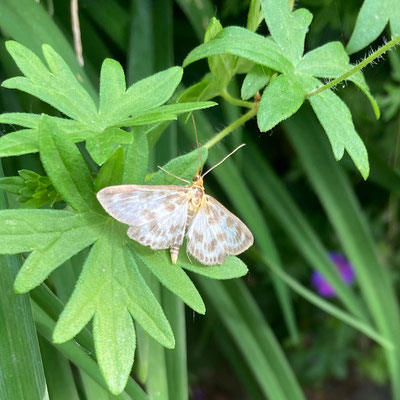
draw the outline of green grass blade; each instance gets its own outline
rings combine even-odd
[[[50,399],[65,400],[79,400],[78,392],[74,380],[69,361],[64,357],[42,337],[39,337],[39,340],[41,352],[48,389]]]
[[[293,290],[313,304],[315,305],[324,311],[339,319],[368,336],[382,346],[393,352],[394,348],[392,343],[373,329],[368,325],[356,319],[329,302],[318,296],[302,285],[294,279],[283,270],[275,265],[264,256],[261,256],[262,262],[268,265],[274,273],[278,276]]]
[[[14,279],[21,265],[19,256],[0,256],[0,263],[2,276],[0,280],[0,336],[1,340],[0,353],[0,399],[44,399],[48,398],[46,383],[43,368],[35,327],[33,321],[28,295],[19,295],[14,293],[13,287]],[[5,196],[1,191],[0,196],[0,209],[8,207]],[[0,163],[0,176],[4,175]]]
[[[168,383],[169,398],[175,400],[186,400],[189,398],[188,387],[188,380],[186,346],[185,308],[183,302],[167,289],[162,287],[161,291],[162,303],[163,308],[172,328],[175,338],[175,348],[171,349],[165,350],[165,355]]]
[[[362,294],[380,333],[400,349],[400,323],[399,312],[394,290],[386,268],[380,261],[376,247],[362,211],[345,175],[330,153],[328,145],[314,117],[308,109],[304,109],[299,113],[284,123],[287,133],[297,152],[311,182],[329,218],[337,233],[343,247],[356,272],[356,278],[361,290]],[[390,373],[394,399],[400,399],[400,359],[397,352],[385,351]]]
[[[230,158],[212,172],[234,206],[238,211],[237,215],[242,218],[252,231],[256,241],[264,253],[271,255],[276,263],[280,264],[280,258],[268,227],[264,221],[264,217],[255,200],[251,194],[243,178],[235,164]],[[297,329],[293,310],[289,293],[286,286],[280,281],[273,277],[273,281],[289,332],[293,340],[296,341],[298,337]],[[224,157],[229,152],[220,144],[218,147],[214,147],[210,150],[208,158],[209,165],[214,165]],[[199,113],[196,118],[198,129],[200,136],[200,141],[205,139],[201,136],[201,132],[212,132],[213,130],[210,123]],[[188,137],[192,138],[196,136],[189,125],[180,124],[181,129],[187,132]]]
[[[225,285],[247,325],[254,335],[265,356],[269,361],[274,372],[277,376],[278,380],[288,399],[300,399],[304,397],[293,371],[290,367],[280,346],[271,329],[268,325],[260,309],[243,282],[239,280],[233,280],[225,283]],[[279,271],[282,268],[278,267]]]
[[[286,381],[284,386],[281,382],[282,377],[279,377],[276,369],[276,364],[280,362],[281,357],[274,359],[265,356],[266,351],[277,356],[281,351],[272,335],[261,344],[255,336],[255,332],[265,327],[260,325],[250,326],[248,320],[242,313],[236,304],[234,299],[225,286],[221,282],[198,277],[197,280],[212,306],[240,350],[242,356],[254,375],[260,387],[266,398],[270,398],[276,400],[287,400],[304,399],[300,391],[293,390],[291,398],[287,393],[293,388],[290,381]],[[236,280],[232,282],[240,282]]]
[[[349,286],[345,285],[336,268],[330,260],[328,254],[317,234],[313,229],[280,180],[269,165],[267,161],[253,145],[248,147],[252,155],[248,158],[249,168],[245,168],[245,175],[261,203],[266,206],[290,238],[299,251],[312,267],[320,271],[323,275],[330,283],[337,293],[339,298],[348,309],[352,313],[364,322],[368,321],[368,316],[365,306],[355,294]]]

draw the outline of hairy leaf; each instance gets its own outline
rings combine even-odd
[[[247,75],[246,75],[241,88],[241,97],[245,100],[249,99],[255,95],[256,93],[267,85],[271,77],[274,72],[270,69],[256,64],[252,68]]]
[[[343,74],[354,67],[350,62],[350,60],[343,46],[340,42],[330,42],[307,53],[298,64],[297,70],[303,73],[311,75],[320,78],[331,78],[333,79]],[[380,117],[380,111],[377,103],[371,94],[368,86],[361,71],[358,71],[347,78],[351,81],[363,91],[370,101],[377,119]]]
[[[368,154],[364,144],[355,130],[350,111],[344,102],[331,90],[326,90],[309,98],[311,104],[330,141],[336,160],[340,160],[344,154],[344,150],[347,150],[357,168],[358,168],[364,178],[367,179],[369,172]],[[313,77],[308,77],[302,81],[310,88],[319,85],[319,81]]]
[[[307,9],[299,9],[293,12],[290,11],[288,0],[261,0],[262,7],[267,25],[273,38],[280,48],[283,54],[293,62],[293,64],[297,64],[303,54],[305,37],[312,19],[312,15]]]
[[[379,36],[389,21],[392,36],[394,37],[400,34],[400,7],[397,0],[365,0],[358,16],[354,30],[346,49],[348,53],[352,54],[362,49],[367,46]]]
[[[94,188],[95,192],[97,192],[104,187],[113,185],[117,185],[122,183],[123,170],[124,166],[124,152],[122,147],[118,147],[114,153],[101,168],[98,174],[96,179]]]
[[[157,107],[152,109],[137,113],[130,118],[119,122],[117,126],[135,126],[146,125],[163,121],[176,119],[178,115],[190,112],[215,106],[218,103],[206,101],[208,102],[193,102],[170,104],[163,106]]]
[[[303,87],[298,82],[295,77],[287,74],[282,74],[272,81],[264,91],[260,104],[257,116],[257,120],[260,131],[266,131],[273,128],[276,125],[283,120],[288,118],[298,110],[303,103],[307,93]]]
[[[292,71],[293,67],[291,63],[282,53],[278,46],[272,41],[262,36],[241,27],[229,27],[223,29],[214,39],[197,47],[188,54],[184,61],[183,66],[185,67],[193,62],[213,55],[224,54],[226,53],[242,57],[280,72]]]
[[[97,112],[95,104],[90,96],[77,80],[63,59],[48,45],[43,45],[43,53],[48,64],[49,68],[46,68],[40,59],[31,51],[26,47],[14,41],[8,41],[6,44],[7,49],[25,76],[21,77],[11,78],[3,82],[2,85],[7,88],[19,89],[41,99],[72,118],[90,124]]]
[[[56,326],[53,337],[55,342],[61,343],[70,339],[78,333],[94,315],[94,330],[96,353],[104,376],[113,393],[117,394],[122,391],[129,376],[133,361],[135,346],[135,335],[130,313],[148,333],[165,346],[170,347],[174,346],[173,334],[160,306],[141,276],[132,257],[128,252],[121,237],[120,223],[112,222],[103,233],[92,249],[84,265],[80,279]]]
[[[141,80],[132,85],[117,101],[109,105],[102,115],[102,123],[108,126],[116,125],[122,120],[141,112],[157,107],[169,100],[181,80],[183,71],[181,67],[173,67]]]
[[[39,140],[40,154],[43,165],[54,186],[63,199],[69,203],[71,207],[80,212],[91,211],[100,211],[100,207],[94,194],[94,184],[90,172],[79,151],[74,144],[59,131],[53,121],[46,116],[43,116],[39,126]]]
[[[36,247],[32,253],[28,256],[19,272],[15,282],[15,290],[19,293],[25,293],[37,286],[47,278],[51,272],[80,251],[92,244],[101,234],[101,227],[105,223],[105,219],[95,214],[90,213],[88,214],[74,215],[69,221],[56,232],[51,232],[49,239],[45,246]],[[43,235],[36,234],[37,238]],[[40,212],[38,209],[33,212]],[[59,219],[63,219],[60,215]],[[36,228],[32,226],[32,230]]]

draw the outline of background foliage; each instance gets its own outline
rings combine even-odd
[[[368,52],[400,32],[400,16],[394,0],[380,7],[379,2],[366,0],[362,6],[342,0],[299,1],[291,13],[292,2],[276,1],[84,1],[78,2],[85,67],[80,67],[73,50],[68,2],[0,1],[1,50],[0,55],[2,130],[0,153],[5,177],[1,181],[0,215],[1,293],[1,397],[8,398],[43,398],[46,391],[51,399],[117,398],[130,399],[242,398],[310,399],[320,391],[337,399],[374,385],[391,386],[393,399],[400,399],[400,317],[396,299],[399,227],[398,223],[400,104],[400,57],[398,49],[391,50],[377,66],[358,71],[337,86],[315,95],[321,79],[333,79],[351,70]],[[172,184],[174,180],[154,168],[161,164],[179,176],[190,179],[199,167],[193,129],[187,114],[195,110],[200,142],[204,145],[201,159],[213,165],[241,141],[249,145],[207,176],[206,188],[248,224],[255,237],[255,246],[242,256],[250,272],[241,280],[248,270],[242,261],[232,256],[222,267],[203,267],[181,256],[177,267],[172,268],[165,251],[152,252],[126,239],[124,227],[103,214],[94,192],[113,183]],[[356,285],[346,287],[329,257],[332,250],[345,254],[355,268]],[[315,294],[309,284],[312,269],[321,271],[338,295],[329,301]],[[224,386],[234,373],[239,382]]]

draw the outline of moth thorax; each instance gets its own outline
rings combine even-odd
[[[193,209],[196,210],[200,207],[204,194],[204,190],[202,187],[196,186],[192,186],[190,189],[190,203]]]

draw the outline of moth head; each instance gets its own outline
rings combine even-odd
[[[196,186],[201,186],[202,188],[203,184],[203,179],[202,175],[198,172],[197,172],[194,177],[193,180],[193,185]]]

